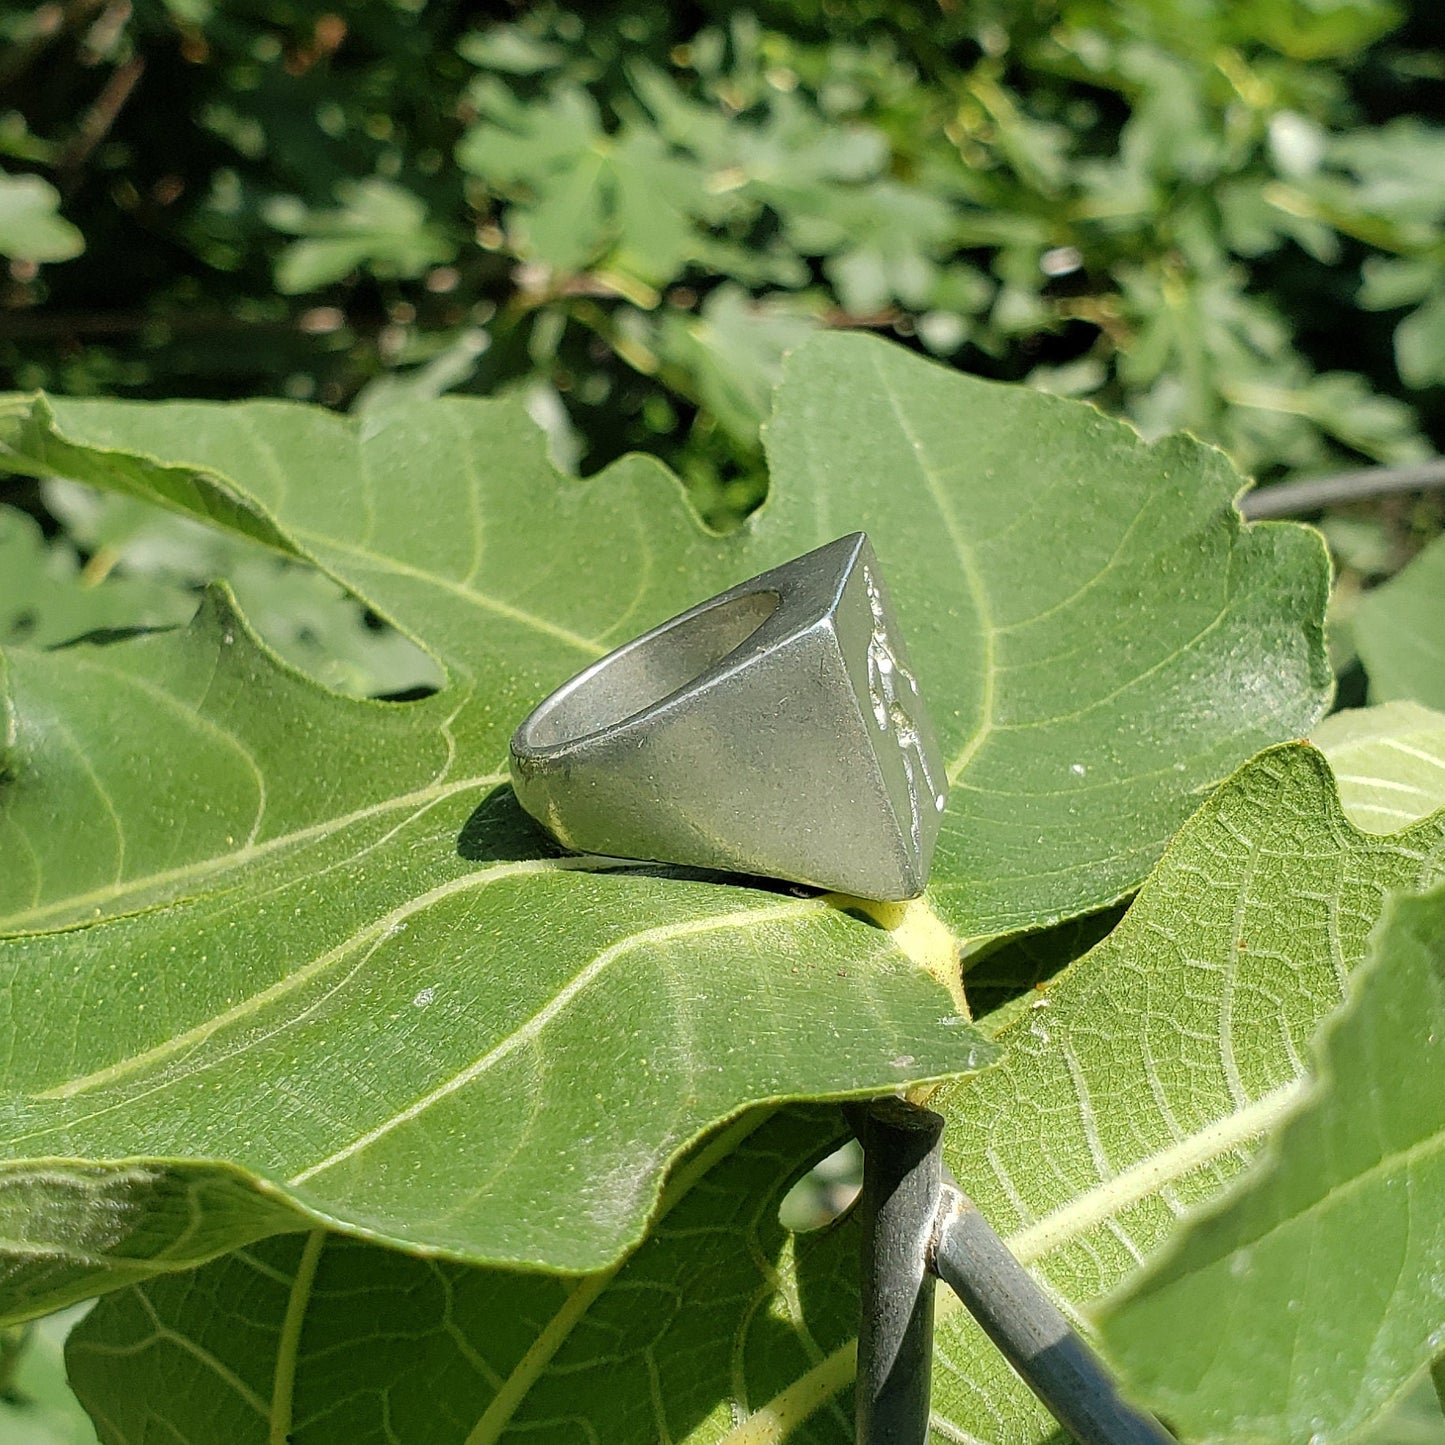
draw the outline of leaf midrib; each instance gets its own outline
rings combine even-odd
[[[503,617],[562,642],[582,653],[592,661],[602,657],[608,649],[594,639],[584,637],[564,627],[449,578],[377,553],[358,544],[351,543],[305,528],[292,528],[293,535],[316,546],[342,552],[371,564],[376,570],[389,574],[409,577],[452,594],[478,609]],[[326,567],[318,560],[317,564],[349,589],[362,595],[349,578]]]
[[[503,1382],[468,1436],[464,1445],[495,1445],[538,1379],[588,1310],[629,1260],[626,1256],[610,1268],[583,1278],[538,1334],[533,1343]],[[711,1169],[738,1149],[776,1111],[771,1108],[754,1109],[724,1129],[669,1179],[648,1224],[651,1232]]]
[[[365,925],[300,968],[230,1008],[142,1052],[117,1061],[104,1068],[31,1096],[35,1100],[51,1101],[71,1098],[115,1083],[200,1044],[220,1030],[300,988],[367,943],[388,936],[412,916],[459,893],[489,886],[494,882],[531,873],[559,871],[598,871],[623,866],[624,860],[573,856],[508,862],[461,875],[413,897]],[[105,1113],[133,1102],[132,1095],[97,1113]],[[219,1060],[208,1056],[201,1068],[213,1067]],[[92,1115],[72,1123],[87,1122],[98,1115]]]
[[[1346,1200],[1379,1179],[1388,1178],[1423,1161],[1428,1161],[1445,1152],[1445,1128],[1437,1128],[1407,1146],[1383,1153],[1370,1165],[1332,1183],[1302,1208],[1296,1209],[1285,1217],[1270,1222],[1260,1238],[1299,1226],[1342,1200]],[[1255,1245],[1247,1244],[1231,1249],[1221,1260],[1248,1253]],[[1312,1090],[1308,1102],[1316,1102],[1323,1090]]]
[[[107,885],[0,918],[0,939],[51,930],[23,926],[85,906],[102,906],[154,887],[195,882],[244,865],[290,846],[324,838],[370,818],[417,804],[418,811],[408,823],[431,806],[460,792],[499,784],[507,780],[506,773],[496,772],[433,784],[305,827],[202,860]],[[114,921],[119,915],[112,913],[101,919],[73,922],[56,931],[87,928]]]
[[[1012,1252],[1025,1264],[1037,1261],[1156,1192],[1267,1131],[1304,1092],[1305,1080],[1293,1079],[1256,1100],[1103,1181],[1059,1209],[1010,1235],[1007,1241]]]
[[[327,1231],[318,1228],[307,1236],[289,1292],[278,1343],[269,1416],[269,1445],[291,1445],[294,1407],[294,1395],[301,1337],[321,1255],[328,1239]]]
[[[821,913],[831,907],[824,898],[809,898],[762,908],[745,908],[729,913],[668,924],[630,934],[601,950],[524,1023],[513,1029],[487,1052],[406,1107],[318,1163],[287,1179],[288,1186],[298,1187],[357,1154],[482,1075],[503,1058],[538,1035],[564,1009],[612,962],[637,948],[682,937]],[[549,860],[558,865],[583,861],[619,867],[619,860],[559,860]]]

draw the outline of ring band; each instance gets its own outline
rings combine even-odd
[[[576,851],[774,877],[876,900],[902,900],[923,892],[946,798],[946,770],[868,538],[861,532],[845,536],[688,609],[587,667],[540,703],[519,726],[511,742],[511,772],[517,799],[561,844]]]

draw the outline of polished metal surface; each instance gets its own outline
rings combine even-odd
[[[925,885],[946,797],[946,768],[902,643],[876,558],[864,533],[854,533],[741,584],[673,618],[588,667],[541,703],[518,727],[510,747],[513,784],[520,804],[565,846],[578,851],[772,876],[879,901],[917,896]]]

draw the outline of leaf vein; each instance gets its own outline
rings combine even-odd
[[[729,914],[660,926],[628,936],[598,953],[534,1015],[491,1049],[449,1079],[331,1155],[290,1178],[292,1187],[305,1183],[359,1153],[462,1088],[524,1044],[528,1044],[592,982],[611,962],[638,947],[727,928],[803,916],[828,907],[821,900],[810,899],[763,909],[745,909]],[[556,867],[573,860],[552,860]]]
[[[55,914],[93,905],[100,906],[152,887],[196,882],[228,869],[237,868],[292,845],[327,837],[356,823],[417,804],[420,811],[459,792],[503,782],[507,774],[493,773],[460,779],[450,784],[436,784],[340,815],[227,853],[167,870],[161,870],[13,914],[2,921],[7,933]]]
[[[428,586],[449,592],[481,610],[489,612],[556,639],[594,659],[601,657],[607,651],[598,642],[501,600],[478,591],[466,584],[379,554],[357,544],[349,543],[303,528],[297,528],[294,533],[319,548],[342,552],[362,560],[384,574],[407,576]]]

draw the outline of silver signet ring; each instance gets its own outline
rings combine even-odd
[[[511,742],[511,775],[518,800],[562,845],[577,851],[774,877],[876,900],[903,900],[923,892],[946,798],[946,769],[896,625],[874,553],[864,533],[853,533],[741,584],[676,616],[586,668],[538,705],[518,728]]]

